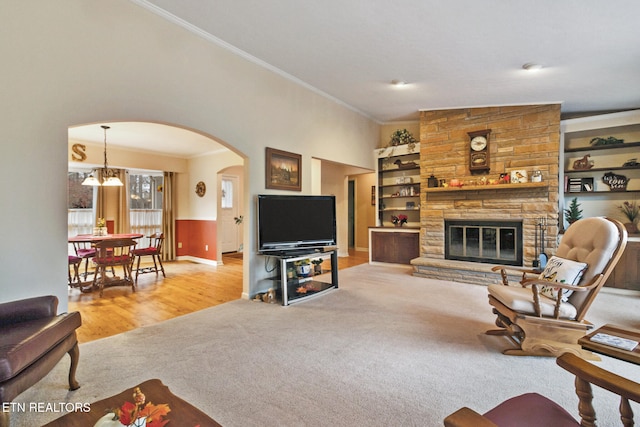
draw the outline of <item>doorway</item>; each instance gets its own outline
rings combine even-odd
[[[348,182],[348,245],[349,249],[355,248],[355,181],[350,179]]]
[[[239,202],[239,176],[223,174],[220,178],[220,192],[218,230],[220,237],[221,253],[237,252],[241,252],[242,248],[240,234],[242,219],[240,215]]]

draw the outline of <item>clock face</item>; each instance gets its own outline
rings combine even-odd
[[[472,150],[477,151],[481,151],[485,149],[487,145],[487,141],[486,137],[482,136],[475,136],[471,141],[470,145]]]

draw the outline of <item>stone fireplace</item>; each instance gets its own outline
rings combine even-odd
[[[474,220],[510,221],[521,224],[522,257],[517,259],[513,265],[531,266],[535,255],[536,224],[541,217],[546,218],[547,224],[545,248],[549,254],[556,251],[558,228],[558,185],[560,129],[560,104],[524,106],[476,108],[453,110],[421,111],[420,134],[421,146],[421,188],[424,188],[420,209],[421,232],[420,237],[420,257],[412,260],[414,275],[440,279],[482,284],[495,283],[499,279],[490,269],[498,263],[492,260],[447,259],[445,244],[445,221]],[[480,175],[472,175],[468,168],[469,139],[468,132],[490,128],[490,172]],[[478,185],[515,170],[526,170],[530,177],[534,170],[542,172],[542,183]],[[455,178],[464,183],[462,187],[428,188],[427,179],[432,176],[447,182]]]

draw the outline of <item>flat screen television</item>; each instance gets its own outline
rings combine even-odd
[[[335,196],[321,195],[312,196],[298,195],[258,195],[257,199],[258,227],[258,252],[264,254],[274,254],[279,252],[296,251],[321,248],[336,245],[336,213]]]

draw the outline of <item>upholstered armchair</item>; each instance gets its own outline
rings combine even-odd
[[[546,268],[542,273],[510,266],[495,266],[493,271],[500,271],[504,283],[488,285],[489,302],[497,316],[496,325],[501,329],[486,331],[490,335],[506,336],[515,347],[505,350],[503,354],[516,355],[559,356],[565,352],[570,352],[585,358],[598,360],[598,357],[580,347],[576,341],[594,326],[585,319],[585,315],[623,253],[627,240],[627,233],[623,225],[616,220],[600,217],[592,217],[576,221],[565,231],[555,255],[550,258]],[[523,275],[519,284],[511,284],[508,280],[508,271],[515,271]]]
[[[640,402],[640,384],[605,370],[570,353],[565,353],[557,359],[557,364],[569,372],[575,375],[575,391],[579,399],[578,410],[581,419],[579,423],[563,408],[546,397],[536,393],[527,393],[507,400],[482,415],[467,407],[463,407],[445,418],[444,423],[445,427],[534,427],[547,426],[560,427],[595,426],[596,412],[592,403],[593,397],[592,384],[620,396],[619,410],[622,426],[633,426],[633,413],[629,401]]]
[[[2,403],[13,401],[16,397],[46,376],[67,352],[70,356],[71,361],[68,379],[70,391],[80,387],[75,377],[79,356],[76,329],[81,326],[81,314],[76,312],[57,314],[58,299],[54,296],[42,296],[0,304],[0,399]],[[9,412],[0,411],[0,427],[7,427],[9,423]]]

